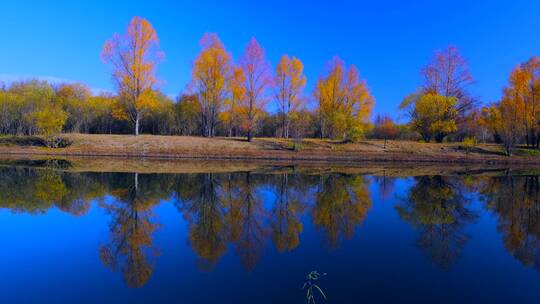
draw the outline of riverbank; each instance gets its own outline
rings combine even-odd
[[[446,143],[440,144],[409,141],[388,141],[385,148],[383,140],[367,140],[356,143],[345,143],[331,140],[311,139],[304,139],[299,145],[292,140],[273,138],[256,138],[251,143],[242,138],[209,138],[182,136],[167,136],[145,135],[137,136],[123,135],[62,134],[63,138],[71,144],[67,147],[55,149],[44,147],[33,137],[0,137],[0,155],[22,156],[27,155],[62,156],[85,156],[146,158],[189,159],[220,160],[285,161],[358,163],[367,162],[432,163],[489,164],[501,164],[540,165],[540,157],[528,151],[516,150],[516,155],[509,157],[505,156],[500,146],[495,144],[479,144],[468,151],[459,143]]]

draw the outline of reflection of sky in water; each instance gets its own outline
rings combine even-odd
[[[115,198],[108,196],[100,203],[94,199],[86,215],[74,216],[53,206],[42,214],[34,215],[4,209],[0,211],[0,237],[3,243],[0,253],[0,289],[6,302],[102,303],[129,302],[133,303],[160,302],[209,303],[305,303],[304,292],[300,289],[308,272],[315,269],[329,274],[319,282],[332,303],[371,302],[533,302],[540,279],[538,272],[513,257],[504,243],[507,233],[501,230],[499,215],[492,209],[487,211],[485,202],[480,202],[478,191],[456,187],[463,181],[458,177],[448,178],[453,182],[447,190],[471,200],[465,207],[477,217],[458,228],[468,238],[456,257],[445,268],[433,255],[431,249],[418,245],[420,240],[431,232],[440,237],[440,230],[431,230],[400,217],[399,206],[408,206],[410,213],[418,212],[419,207],[411,209],[405,202],[420,182],[419,178],[382,179],[378,177],[361,177],[371,203],[366,216],[355,224],[350,240],[345,236],[342,224],[350,218],[348,213],[337,219],[339,240],[330,245],[327,229],[316,222],[317,197],[323,189],[326,195],[336,188],[322,188],[318,177],[295,182],[292,174],[287,178],[289,187],[303,186],[300,197],[305,209],[298,215],[303,228],[299,235],[299,245],[290,251],[278,252],[273,242],[272,227],[280,182],[275,176],[252,174],[252,197],[260,200],[259,223],[266,230],[253,269],[248,272],[237,243],[226,241],[224,254],[210,267],[203,266],[190,241],[190,221],[175,194],[162,195],[151,210],[153,223],[160,223],[151,236],[151,251],[158,255],[150,260],[154,266],[148,281],[140,288],[128,288],[121,270],[106,267],[100,258],[100,248],[111,241],[111,224],[114,218],[102,206],[114,204]],[[342,187],[345,179],[351,183],[355,177],[336,176],[330,187]],[[144,188],[149,179],[158,177],[139,175],[139,187]],[[441,180],[428,178],[423,181],[432,186]],[[498,191],[507,184],[498,183],[493,191]],[[238,179],[238,185],[245,188],[243,177]],[[101,178],[100,183],[114,183],[105,178]],[[116,189],[126,185],[116,182]],[[64,180],[72,178],[66,173]],[[422,194],[429,193],[417,188]],[[165,181],[157,183],[162,187]]]

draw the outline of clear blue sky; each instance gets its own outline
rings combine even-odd
[[[514,66],[534,55],[540,55],[540,2],[528,0],[498,1],[325,1],[319,4],[314,1],[225,1],[219,2],[201,1],[3,1],[0,13],[0,79],[8,80],[16,78],[43,77],[80,81],[94,88],[113,90],[109,70],[100,60],[100,53],[104,42],[115,32],[124,32],[132,16],[138,15],[148,19],[157,31],[166,59],[158,68],[158,77],[165,82],[161,89],[168,94],[179,94],[190,79],[191,63],[199,50],[198,41],[204,32],[216,32],[234,57],[238,58],[251,36],[255,37],[266,50],[270,61],[274,66],[282,54],[295,55],[303,61],[308,79],[307,90],[310,94],[313,86],[329,59],[336,55],[359,68],[362,77],[366,79],[376,99],[375,113],[389,113],[396,117],[396,109],[403,96],[414,91],[420,84],[419,69],[426,64],[434,51],[450,44],[456,45],[468,61],[473,75],[477,82],[471,91],[486,102],[498,99],[509,73]]]

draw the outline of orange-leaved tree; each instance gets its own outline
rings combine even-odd
[[[391,117],[387,115],[378,115],[375,120],[375,128],[374,130],[376,137],[384,139],[384,148],[386,148],[386,144],[388,139],[395,139],[398,133],[398,129],[395,123]]]
[[[526,131],[525,138],[527,146],[536,147],[536,148],[540,147],[540,58],[535,56],[516,68],[513,72],[513,80],[510,85],[520,96],[517,98],[522,98],[524,103],[524,122]]]
[[[115,113],[115,116],[120,119],[129,119],[135,124],[135,135],[139,135],[139,123],[143,116],[157,104],[154,90],[156,89],[157,81],[155,73],[157,63],[163,58],[163,54],[159,49],[159,42],[157,34],[153,27],[147,20],[140,17],[133,17],[124,35],[114,34],[112,38],[105,43],[102,53],[102,59],[113,67],[113,78],[118,89],[119,97]]]
[[[277,102],[281,123],[282,133],[282,137],[288,138],[291,120],[291,115],[295,112],[301,110],[305,104],[305,100],[301,95],[306,83],[306,78],[303,72],[303,64],[298,58],[294,57],[290,58],[288,55],[283,55],[276,68],[276,74],[274,79],[275,93],[275,97]]]
[[[243,56],[239,62],[245,76],[244,89],[245,87],[245,97],[240,108],[242,121],[242,128],[247,134],[248,141],[251,141],[257,126],[264,110],[267,100],[266,92],[268,88],[272,83],[272,79],[270,73],[270,66],[265,56],[265,51],[253,37],[246,48]]]
[[[507,155],[511,155],[511,148],[522,139],[527,132],[527,126],[526,122],[527,118],[527,93],[528,89],[527,82],[528,74],[524,72],[521,67],[518,67],[512,71],[509,80],[509,84],[503,91],[503,98],[499,103],[497,108],[495,117],[500,118],[495,122],[498,126],[498,133],[505,149]]]

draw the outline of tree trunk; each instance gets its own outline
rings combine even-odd
[[[288,118],[285,121],[285,138],[289,138],[290,122]]]
[[[139,134],[139,123],[140,117],[139,113],[136,114],[135,125],[135,135],[138,136]]]
[[[422,133],[421,135],[423,139],[426,143],[429,143],[431,139],[431,136],[425,133]]]
[[[444,139],[445,136],[447,136],[443,133],[438,133],[437,135],[436,133],[435,139],[437,143],[442,143]]]
[[[251,142],[252,140],[252,134],[251,130],[248,130],[247,132],[247,136],[248,142]]]

